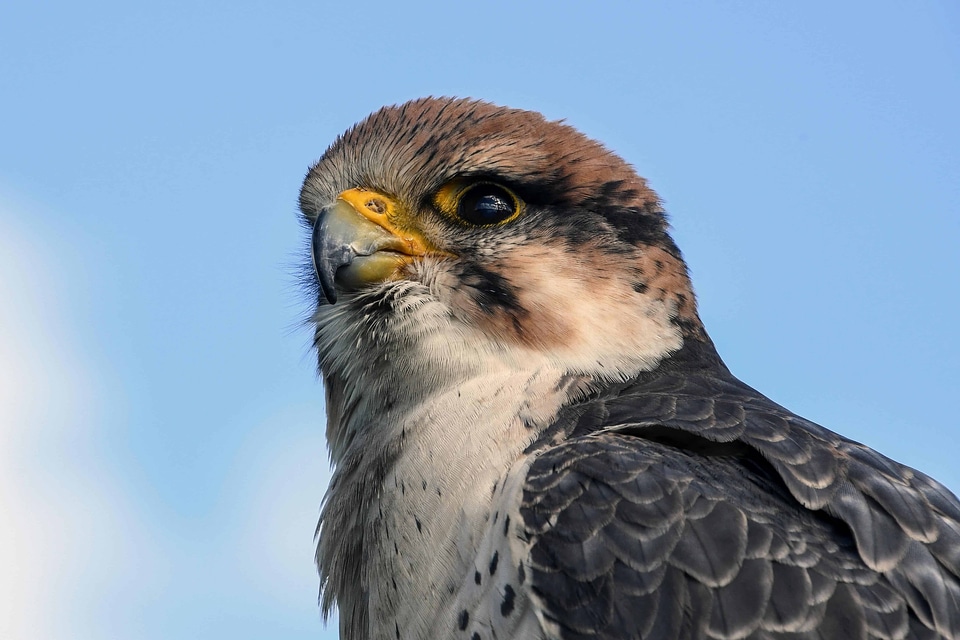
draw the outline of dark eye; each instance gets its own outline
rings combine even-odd
[[[520,204],[518,199],[507,189],[491,183],[481,183],[470,187],[461,194],[457,207],[457,216],[465,222],[479,226],[486,226],[500,223],[516,215],[519,211]]]

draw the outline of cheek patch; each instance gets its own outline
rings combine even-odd
[[[678,302],[659,295],[652,285],[645,288],[635,286],[642,270],[631,266],[637,259],[635,255],[605,251],[599,246],[582,245],[575,250],[560,242],[543,240],[539,242],[505,248],[481,265],[460,266],[459,273],[436,274],[434,282],[438,295],[464,324],[478,330],[490,340],[509,348],[519,347],[544,356],[568,370],[606,374],[618,378],[655,366],[661,359],[682,345],[679,326],[671,320]],[[662,278],[655,283],[667,285],[667,281]]]

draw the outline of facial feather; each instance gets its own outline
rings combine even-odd
[[[685,338],[703,338],[694,297],[681,256],[667,233],[667,223],[657,197],[625,161],[565,124],[545,121],[539,114],[503,108],[477,101],[424,99],[378,111],[340,137],[309,172],[300,199],[307,223],[346,189],[367,188],[389,193],[409,209],[424,237],[455,258],[426,256],[405,268],[402,281],[386,283],[355,294],[353,301],[330,313],[322,304],[317,315],[319,353],[332,353],[338,340],[374,344],[381,338],[392,341],[386,352],[404,353],[415,339],[434,343],[421,373],[462,367],[462,354],[476,351],[522,362],[537,356],[564,371],[607,379],[626,379],[680,347]],[[463,226],[430,207],[431,196],[450,179],[476,176],[510,185],[525,201],[525,210],[515,222],[495,228]],[[345,361],[333,367],[350,377],[381,368],[376,363]]]

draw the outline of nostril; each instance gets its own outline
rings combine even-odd
[[[379,198],[371,198],[365,202],[365,207],[375,213],[381,215],[385,214],[387,210],[387,206],[385,202]]]

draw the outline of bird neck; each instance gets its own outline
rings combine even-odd
[[[577,382],[548,367],[532,373],[497,367],[452,384],[435,386],[432,394],[421,403],[398,403],[386,412],[354,411],[351,442],[338,460],[321,516],[322,531],[317,558],[324,584],[324,603],[336,601],[341,610],[364,610],[356,619],[367,619],[371,631],[384,621],[396,621],[407,638],[441,637],[453,623],[452,612],[446,610],[444,596],[459,588],[463,576],[477,560],[464,552],[478,545],[488,522],[498,510],[496,489],[527,447],[551,424],[573,394]],[[409,598],[418,597],[414,607]],[[406,613],[418,612],[408,620]]]

